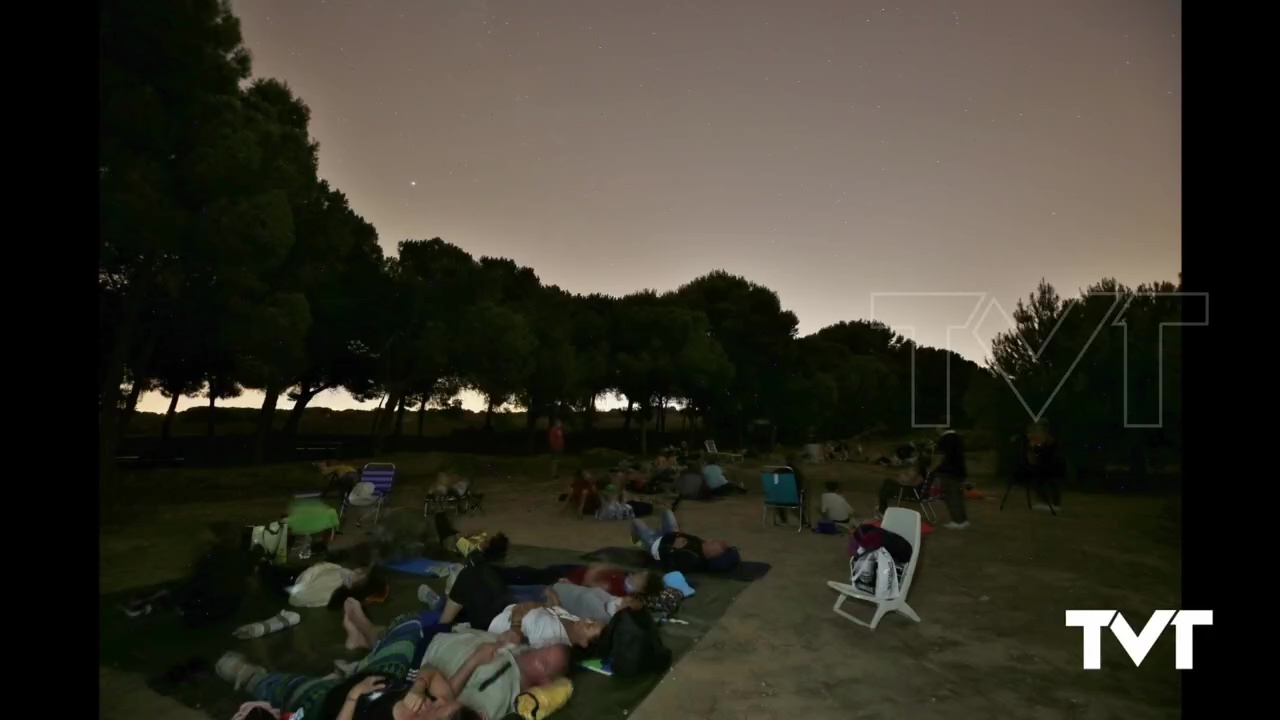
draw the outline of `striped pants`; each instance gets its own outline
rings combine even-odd
[[[251,681],[246,689],[255,699],[269,703],[274,707],[291,712],[301,709],[308,718],[317,716],[326,695],[343,681],[337,679],[315,678],[298,674],[270,673]],[[356,673],[373,671],[395,678],[405,678],[410,669],[422,636],[422,625],[418,615],[411,615],[394,624],[366,657],[359,662],[352,672]]]

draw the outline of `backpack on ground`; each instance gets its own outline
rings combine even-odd
[[[644,674],[664,672],[672,663],[672,653],[662,642],[655,622],[647,610],[624,609],[616,613],[600,636],[599,646],[602,657],[608,661],[614,674],[620,677],[632,677]]]

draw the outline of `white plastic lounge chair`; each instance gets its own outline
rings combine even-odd
[[[738,453],[722,452],[717,449],[715,441],[710,439],[703,442],[707,453],[714,457],[725,456],[729,458],[731,463],[735,464],[743,461],[744,457],[743,453]]]
[[[906,539],[912,546],[912,556],[905,569],[900,594],[894,599],[882,600],[856,589],[852,584],[829,581],[828,586],[840,593],[833,607],[834,612],[861,626],[874,630],[885,615],[895,611],[918,623],[922,620],[906,602],[916,567],[920,557],[921,523],[920,513],[906,508],[894,507],[887,509],[881,524],[882,529],[894,532]],[[856,617],[841,608],[844,602],[850,598],[872,603],[877,606],[870,623]]]

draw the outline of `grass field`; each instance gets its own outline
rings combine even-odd
[[[1030,511],[1015,493],[1005,511],[998,512],[1000,486],[990,476],[989,458],[972,457],[976,483],[995,498],[969,502],[972,529],[957,532],[940,529],[926,537],[910,602],[924,620],[918,625],[890,616],[872,633],[833,614],[826,579],[848,579],[848,557],[842,539],[762,526],[756,465],[734,466],[729,475],[743,478],[753,493],[713,503],[686,502],[679,511],[683,529],[707,537],[725,537],[738,544],[746,557],[772,562],[775,570],[743,592],[721,621],[636,710],[638,718],[948,718],[993,715],[1020,718],[1167,718],[1179,716],[1179,672],[1173,669],[1173,633],[1162,636],[1142,666],[1135,669],[1113,637],[1103,636],[1103,671],[1081,671],[1081,630],[1062,626],[1065,609],[1117,608],[1138,624],[1157,608],[1180,607],[1180,509],[1177,499],[1068,494],[1061,518]],[[122,476],[101,491],[100,594],[181,577],[211,522],[258,523],[279,515],[290,492],[317,488],[311,467],[296,464],[227,470],[161,470]],[[625,540],[626,524],[568,519],[554,510],[560,484],[547,478],[548,459],[416,454],[390,457],[400,470],[392,506],[418,508],[435,469],[446,464],[466,471],[487,494],[487,515],[462,521],[464,528],[505,529],[517,542],[585,551]],[[180,719],[204,716],[148,691],[140,678],[101,667],[102,717]],[[809,468],[814,477],[839,480],[857,514],[870,514],[884,471],[870,464],[838,463]],[[616,456],[603,451],[570,458],[570,462],[604,467]]]

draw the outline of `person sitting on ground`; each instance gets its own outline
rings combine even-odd
[[[602,502],[594,479],[590,473],[585,470],[579,470],[570,486],[568,493],[561,495],[560,499],[564,501],[564,508],[579,517],[586,515],[593,515],[600,507]]]
[[[701,461],[693,460],[676,479],[675,491],[680,500],[707,500],[712,496],[707,486]]]
[[[722,497],[733,493],[744,494],[748,491],[740,485],[730,482],[725,476],[722,468],[715,460],[711,460],[702,466],[701,470],[707,490],[710,496]]]
[[[924,498],[929,491],[928,474],[929,469],[928,465],[929,461],[928,456],[920,455],[915,458],[914,466],[884,480],[878,494],[878,503],[876,519],[881,519],[890,501],[898,498],[901,493],[909,489],[914,489]]]
[[[338,498],[345,498],[360,480],[360,472],[354,467],[347,464],[337,463],[329,459],[318,461],[314,465],[327,482],[325,490],[321,493],[321,499],[328,495],[330,488],[336,489]]]
[[[424,666],[411,683],[404,679],[417,665],[414,660],[427,651],[421,619],[409,615],[391,626],[373,646],[371,652],[356,665],[346,680],[334,675],[318,678],[295,674],[273,673],[251,663],[240,653],[228,652],[216,664],[217,674],[255,698],[287,713],[300,714],[308,720],[350,720],[372,718],[398,720],[442,720],[455,717],[466,700],[464,693],[475,669],[492,660],[498,650],[496,643],[476,644],[467,658],[445,673],[436,665]]]
[[[564,608],[539,602],[523,602],[509,605],[491,621],[487,629],[491,633],[497,634],[503,641],[518,645],[525,644],[534,649],[555,645],[574,646],[586,648],[600,636],[603,626],[600,622],[581,618],[568,612]]]
[[[823,520],[840,524],[848,523],[852,517],[853,512],[852,508],[845,498],[839,493],[839,483],[835,481],[827,481],[824,486],[826,491],[821,497],[820,510],[820,515]]]
[[[593,515],[599,520],[608,520],[631,519],[635,517],[635,513],[629,504],[624,482],[620,474],[614,474],[602,487],[598,487],[597,491],[600,498],[600,506]]]
[[[670,509],[665,508],[658,513],[661,528],[656,532],[641,520],[632,521],[631,540],[640,544],[657,561],[664,572],[678,571],[683,573],[694,572],[728,572],[736,568],[740,560],[739,551],[723,540],[717,539],[704,540],[696,536],[680,532],[676,518]]]

